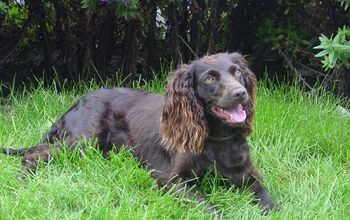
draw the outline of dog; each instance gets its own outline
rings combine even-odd
[[[223,176],[227,184],[236,187],[248,187],[265,213],[274,209],[275,203],[262,184],[262,177],[255,168],[249,156],[250,150],[247,138],[252,132],[257,84],[256,78],[242,55],[238,53],[220,53],[212,55],[205,56],[187,65],[183,65],[174,72],[170,78],[164,96],[148,92],[124,88],[102,89],[91,92],[84,96],[73,106],[54,124],[41,143],[32,147],[19,149],[9,148],[2,148],[3,153],[23,156],[21,177],[36,171],[39,161],[47,161],[61,148],[63,142],[70,148],[75,148],[82,138],[96,140],[98,148],[102,151],[103,156],[107,158],[111,151],[117,151],[124,145],[140,162],[146,169],[152,170],[152,175],[160,186],[175,186],[178,191],[186,192],[187,197],[193,200],[204,201],[204,197],[195,186],[198,178],[202,177],[209,169],[214,168]],[[215,206],[211,206],[208,210],[215,212]]]

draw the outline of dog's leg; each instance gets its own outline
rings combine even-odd
[[[21,171],[17,177],[21,179],[25,179],[29,176],[35,174],[37,168],[39,164],[39,162],[43,162],[47,163],[54,155],[56,153],[61,150],[63,146],[67,146],[68,149],[74,149],[78,144],[77,139],[70,138],[66,138],[63,143],[59,142],[50,143],[44,142],[39,144],[35,147],[29,148],[24,155],[24,157],[22,160],[22,167]]]
[[[217,209],[215,205],[208,202],[206,197],[201,193],[193,182],[197,180],[195,178],[191,179],[187,179],[181,178],[177,176],[176,177],[174,176],[171,180],[165,183],[159,180],[158,179],[157,183],[159,186],[163,186],[166,191],[174,192],[177,197],[184,195],[190,205],[193,201],[197,201],[199,203],[206,203],[207,208],[208,212],[214,216],[215,216],[215,219],[222,219],[223,215],[221,211],[222,210]]]
[[[45,143],[42,143],[29,150],[24,154],[24,158],[22,160],[22,167],[21,171],[18,176],[18,178],[22,179],[26,179],[29,175],[33,175],[36,171],[39,161],[48,162],[53,153],[53,148],[50,148],[49,144]]]
[[[240,172],[236,173],[237,172],[230,173],[232,174],[228,176],[224,176],[229,180],[229,183],[235,186],[240,188],[244,187],[248,187],[248,188],[253,194],[260,207],[261,207],[265,215],[266,214],[267,214],[276,207],[275,203],[272,199],[269,193],[267,192],[262,183],[262,176],[255,169],[253,165],[252,165],[249,160],[249,166]]]
[[[222,219],[222,212],[215,207],[215,205],[209,203],[206,198],[199,190],[196,186],[198,180],[196,176],[196,172],[193,165],[192,154],[190,153],[179,153],[174,156],[171,165],[168,179],[158,179],[158,185],[163,186],[166,190],[175,191],[175,195],[179,196],[184,195],[189,201],[189,202],[193,201],[197,201],[200,203],[208,203],[208,209],[209,213],[214,215],[216,219]]]
[[[266,190],[262,184],[260,178],[256,178],[257,173],[253,174],[248,177],[249,179],[248,184],[250,192],[251,191],[258,202],[260,207],[263,209],[265,215],[266,214],[267,214],[276,207],[275,203],[272,199],[270,195]]]

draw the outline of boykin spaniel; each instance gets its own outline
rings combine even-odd
[[[188,65],[183,65],[172,74],[164,96],[152,93],[125,88],[101,89],[85,95],[56,122],[40,144],[34,147],[21,149],[3,148],[2,151],[7,154],[24,156],[21,176],[35,172],[39,160],[48,161],[61,146],[62,141],[71,148],[76,147],[80,138],[94,139],[106,158],[112,150],[116,152],[121,145],[126,146],[145,168],[151,170],[159,185],[167,187],[171,186],[181,192],[185,192],[189,199],[206,200],[195,186],[199,177],[203,176],[209,169],[214,168],[224,177],[226,184],[238,187],[246,186],[253,194],[265,213],[274,208],[275,204],[261,183],[261,176],[254,167],[249,155],[250,149],[246,137],[251,134],[255,108],[256,86],[256,79],[243,56],[238,53],[220,53],[200,58]],[[217,213],[215,206],[210,206],[208,210]]]

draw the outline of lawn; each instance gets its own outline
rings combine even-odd
[[[279,204],[282,210],[266,217],[261,215],[260,209],[253,203],[251,194],[246,190],[237,190],[233,188],[226,188],[218,184],[220,176],[213,174],[208,175],[200,184],[201,191],[223,211],[226,219],[349,219],[350,212],[350,119],[342,117],[336,110],[336,106],[341,102],[325,92],[303,92],[296,86],[273,86],[264,80],[259,86],[254,134],[249,138],[252,148],[252,158],[258,168],[264,175],[265,186]],[[20,168],[20,158],[0,155],[0,219],[211,219],[204,204],[187,205],[184,198],[178,198],[157,188],[154,180],[150,176],[149,172],[140,168],[136,160],[126,151],[112,156],[110,160],[104,160],[98,152],[90,148],[84,158],[77,152],[61,152],[48,166],[42,165],[34,178],[22,182],[16,178]],[[77,87],[71,90],[58,91],[54,83],[49,87],[41,85],[19,92],[13,92],[8,100],[1,103],[0,120],[0,146],[32,146],[38,143],[54,121],[61,115],[83,94],[96,88],[96,84]],[[162,93],[164,83],[160,78],[146,82],[136,81],[129,86]]]

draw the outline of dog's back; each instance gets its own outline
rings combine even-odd
[[[161,111],[164,100],[163,96],[157,94],[125,88],[115,88],[111,89],[100,89],[89,93],[78,100],[57,122],[53,124],[50,130],[44,137],[43,142],[34,147],[17,149],[7,148],[3,148],[3,152],[7,154],[24,156],[23,162],[24,168],[34,173],[37,164],[37,160],[42,160],[47,161],[56,148],[60,148],[63,142],[68,147],[75,148],[81,138],[96,140],[103,155],[107,157],[112,149],[118,150],[122,145],[130,149],[134,156],[138,157],[142,161],[155,161],[155,164],[145,164],[149,169],[164,170],[167,166],[162,159],[159,165],[153,157],[158,150],[160,155],[167,156],[165,151],[160,147],[159,128],[159,124]],[[149,148],[153,148],[151,152]]]

